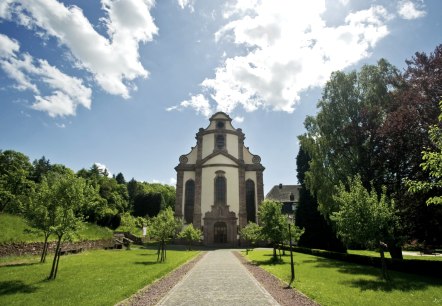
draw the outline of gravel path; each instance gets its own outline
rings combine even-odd
[[[184,265],[152,284],[142,289],[130,298],[119,303],[118,305],[202,305],[272,305],[285,305],[318,306],[315,302],[296,290],[287,289],[287,285],[263,269],[249,262],[236,251],[224,250],[218,250],[203,253]],[[171,296],[173,292],[179,292],[175,298]],[[196,295],[200,299],[191,301]],[[182,285],[186,282],[190,284],[194,283],[194,285]],[[207,256],[209,252],[216,255]]]

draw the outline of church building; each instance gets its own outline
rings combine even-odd
[[[226,113],[218,112],[209,119],[209,125],[206,129],[200,128],[196,136],[196,146],[187,154],[182,155],[179,159],[179,165],[175,167],[177,175],[175,215],[182,218],[186,224],[193,223],[194,227],[203,229],[205,245],[223,244],[233,246],[238,244],[238,231],[250,221],[257,222],[258,205],[264,200],[263,187],[263,172],[265,168],[261,164],[261,158],[257,155],[253,155],[244,144],[245,135],[240,128],[236,129],[232,126],[231,119]]]

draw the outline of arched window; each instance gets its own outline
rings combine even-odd
[[[226,184],[226,179],[224,176],[224,172],[220,171],[217,175],[215,179],[215,204],[222,205],[226,205],[226,197],[227,189]]]
[[[191,179],[186,182],[185,187],[185,205],[184,218],[186,223],[189,224],[193,222],[194,207],[195,195],[195,182]]]
[[[247,218],[247,222],[256,222],[256,217],[255,196],[255,185],[253,181],[249,179],[249,180],[246,181],[246,206]]]

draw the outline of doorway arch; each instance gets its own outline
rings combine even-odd
[[[214,225],[214,243],[227,243],[227,226],[225,222],[216,222]]]

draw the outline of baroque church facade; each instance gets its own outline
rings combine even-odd
[[[264,168],[261,163],[261,158],[257,155],[253,155],[244,144],[245,136],[241,129],[235,129],[231,123],[232,119],[226,114],[222,112],[218,112],[209,119],[209,125],[206,129],[200,128],[196,136],[196,146],[187,154],[181,155],[179,159],[179,165],[175,167],[177,174],[175,216],[183,218],[186,225],[192,223],[195,227],[203,230],[204,240],[205,245],[223,244],[232,246],[237,244],[239,230],[250,221],[257,222],[258,205],[264,200],[263,187],[263,174]]]

